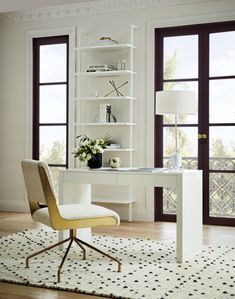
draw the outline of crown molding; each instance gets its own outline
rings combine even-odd
[[[185,5],[195,3],[200,3],[220,1],[221,0],[98,0],[100,1],[84,2],[79,4],[75,4],[52,7],[45,8],[35,9],[28,11],[17,12],[11,13],[4,13],[0,14],[0,24],[12,23],[27,22],[38,21],[48,19],[62,18],[69,17],[74,17],[82,15],[88,15],[102,13],[107,13],[115,11],[127,10],[132,9],[141,9],[146,8],[167,6],[178,5]]]

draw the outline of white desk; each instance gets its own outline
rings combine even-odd
[[[198,170],[185,170],[143,169],[123,170],[101,169],[97,170],[81,169],[70,169],[66,170],[62,170],[60,176],[60,188],[59,193],[60,203],[66,204],[65,200],[66,196],[71,190],[71,183],[76,187],[76,198],[80,198],[83,203],[91,204],[91,184],[116,185],[140,185],[150,187],[176,187],[177,201],[177,222],[176,245],[177,262],[183,262],[191,258],[197,253],[201,251],[202,245],[202,171]],[[86,231],[88,237],[91,231]]]

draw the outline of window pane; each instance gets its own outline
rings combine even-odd
[[[197,103],[198,101],[198,81],[191,82],[183,81],[181,82],[170,82],[164,83],[163,88],[165,90],[190,90],[195,92]],[[178,123],[181,124],[193,124],[198,123],[198,115],[197,113],[193,115],[180,115],[178,118]],[[164,115],[163,118],[163,123],[166,124],[174,124],[175,122],[175,120],[174,115]]]
[[[235,174],[233,173],[211,173],[210,176],[209,180],[210,200],[210,208],[209,213],[211,217],[226,217],[235,218]]]
[[[175,188],[163,188],[163,214],[176,214],[177,202],[177,196],[175,190]]]
[[[65,123],[66,121],[66,85],[50,85],[46,86],[40,86],[40,123]]]
[[[227,75],[225,76],[231,75],[235,75],[235,31],[231,31],[227,32],[217,33],[210,34],[210,76],[220,76]]]
[[[40,159],[52,164],[65,164],[66,162],[66,127],[64,126],[41,126],[40,129]]]
[[[65,82],[66,80],[66,65],[67,59],[66,54],[67,50],[66,48],[66,44],[54,44],[52,45],[41,45],[40,48],[40,83],[53,82]]]
[[[185,168],[187,168],[190,166],[191,169],[190,163],[196,163],[191,161],[197,159],[198,147],[198,137],[197,139],[198,129],[195,127],[178,127],[177,132],[178,130],[178,147],[180,154],[182,158],[182,163],[187,165],[184,165]],[[174,152],[175,148],[175,131],[174,127],[164,127],[163,131],[164,137],[163,135],[164,141],[163,140],[164,149],[163,153],[165,162],[166,163]],[[163,166],[167,167],[167,164]]]
[[[225,80],[210,80],[209,92],[210,92],[209,102],[210,106],[210,112],[209,119],[210,123],[235,123],[235,79],[227,79]]]
[[[164,79],[171,79],[192,78],[198,78],[198,35],[189,35],[187,36],[168,37],[164,38]]]
[[[182,157],[182,167],[185,169],[198,169],[197,144],[197,128],[193,128],[178,128],[178,145],[181,157]],[[174,139],[174,128],[164,128],[164,167],[170,167],[170,158],[174,151],[175,146]],[[175,193],[175,188],[163,188],[163,214],[176,214],[177,200],[176,191]]]
[[[235,129],[235,125],[234,127],[230,126],[229,127],[225,126],[227,127],[210,127],[210,159],[209,161],[210,169],[215,170],[235,170],[235,134],[234,136]]]

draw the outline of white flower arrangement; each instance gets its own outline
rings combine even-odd
[[[92,139],[85,135],[81,135],[77,136],[77,137],[79,141],[78,145],[74,152],[75,156],[75,158],[77,158],[81,161],[88,161],[94,159],[96,154],[105,152],[104,151],[104,150],[109,144],[110,137],[109,134],[105,134],[102,138],[98,138]]]

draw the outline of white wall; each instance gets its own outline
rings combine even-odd
[[[159,26],[177,25],[181,24],[227,20],[235,19],[235,1],[231,0],[197,1],[189,1],[179,0],[179,5],[160,5],[153,7],[112,11],[103,13],[80,15],[61,18],[55,17],[32,21],[27,18],[23,21],[13,22],[13,18],[8,22],[0,24],[0,135],[1,139],[0,172],[1,177],[0,184],[0,210],[26,211],[28,206],[25,200],[24,187],[20,166],[20,162],[31,151],[26,144],[28,131],[26,127],[27,111],[29,107],[27,100],[26,55],[26,38],[27,32],[35,30],[58,29],[68,27],[74,27],[92,32],[97,37],[102,35],[113,36],[123,30],[127,30],[130,24],[134,24],[139,27],[138,36],[137,64],[138,80],[136,85],[138,97],[135,114],[137,122],[136,131],[138,138],[137,151],[134,157],[134,163],[139,166],[153,166],[153,145],[151,141],[153,137],[153,54],[152,44],[153,40],[153,28]],[[138,200],[134,207],[134,219],[150,220],[153,218],[152,190],[137,189]]]

